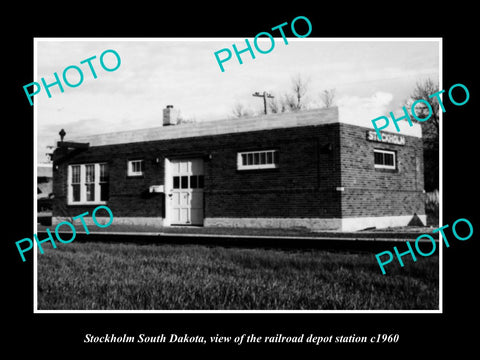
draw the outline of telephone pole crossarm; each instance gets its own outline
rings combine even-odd
[[[260,92],[256,92],[251,96],[258,97],[263,97],[264,103],[264,113],[267,114],[267,98],[275,98],[272,95],[264,91],[263,94],[258,93]]]

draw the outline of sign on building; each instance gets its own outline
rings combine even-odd
[[[378,137],[376,131],[370,130],[368,130],[366,134],[367,140],[372,141],[387,143],[399,145],[405,145],[405,137],[400,135],[390,134],[382,132],[381,133],[381,141]]]

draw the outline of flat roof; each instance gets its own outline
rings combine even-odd
[[[206,136],[235,133],[297,127],[322,125],[336,123],[345,123],[360,126],[373,128],[372,124],[363,124],[355,123],[356,119],[343,119],[340,121],[338,107],[326,108],[264,115],[260,116],[225,119],[156,127],[136,130],[124,131],[98,134],[80,137],[74,137],[68,141],[87,142],[92,146],[97,146],[140,142]],[[414,127],[404,127],[400,134],[421,137],[421,128],[416,123]]]

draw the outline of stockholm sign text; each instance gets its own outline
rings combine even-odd
[[[380,142],[398,145],[405,145],[405,137],[400,135],[390,134],[382,132],[381,133],[381,138],[378,137],[376,132],[372,130],[367,130],[366,135],[367,140],[371,141]]]

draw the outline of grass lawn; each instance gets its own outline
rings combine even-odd
[[[187,310],[212,309],[242,310],[361,309],[397,310],[416,309],[438,309],[438,256],[417,259],[416,263],[404,256],[405,268],[393,262],[386,266],[387,274],[383,276],[373,253],[340,253],[317,250],[300,251],[272,249],[256,249],[213,247],[198,245],[141,245],[122,243],[74,243],[60,244],[57,249],[45,249],[45,255],[38,254],[38,310],[62,309],[69,310]]]

